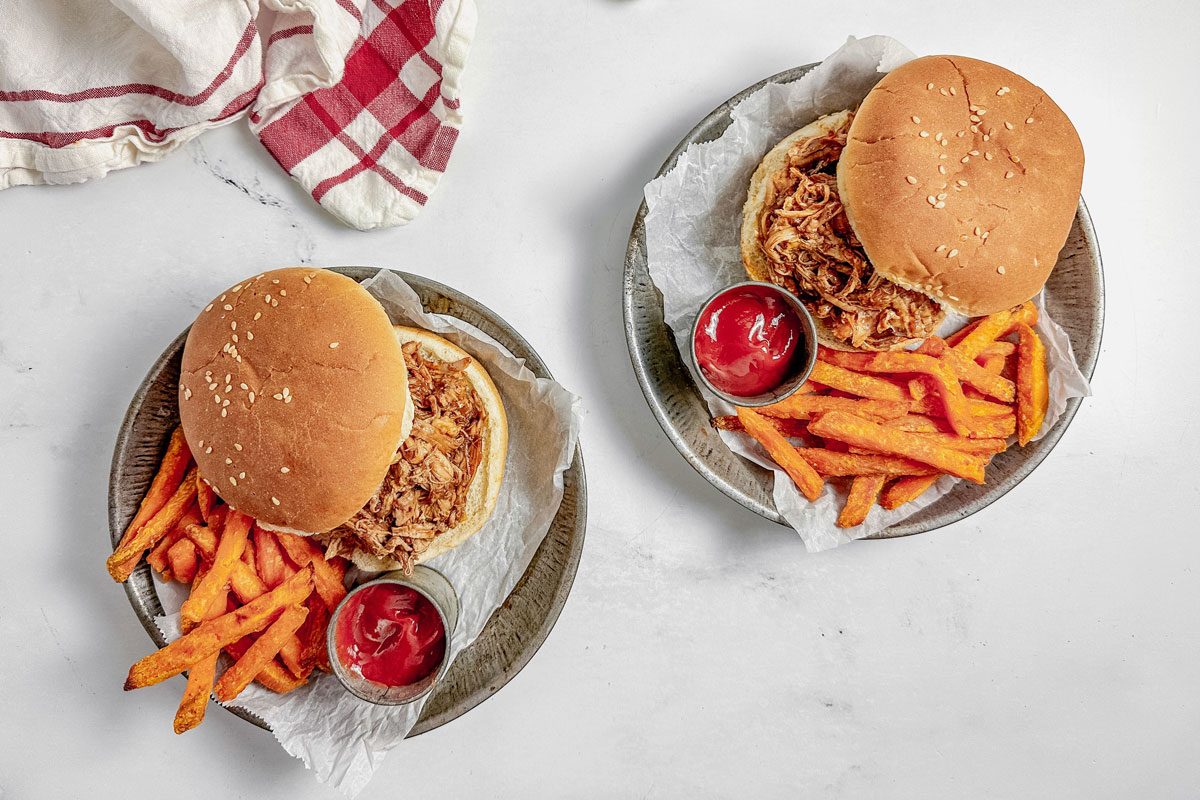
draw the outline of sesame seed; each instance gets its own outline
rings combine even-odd
[[[978,106],[972,103],[969,103],[969,110],[972,112],[976,112],[980,109],[979,108]]]
[[[248,384],[247,384],[243,382],[239,384],[239,388],[243,390],[248,390]]]
[[[970,158],[969,156],[964,156],[960,161],[960,163],[964,163],[964,164],[969,162]]]
[[[237,329],[237,325],[236,321],[231,321],[230,326],[232,331],[236,331]]]
[[[918,135],[922,138],[928,138],[930,134],[926,130],[922,130]]]
[[[312,276],[310,275],[305,275],[303,279],[306,284],[311,284],[312,280]]]
[[[1010,179],[1016,174],[1012,171],[1008,171],[1004,174],[1005,179]]]
[[[986,241],[986,240],[990,234],[990,232],[989,231],[985,231],[981,234],[981,238]]]
[[[234,388],[230,385],[226,385],[224,390],[227,394],[228,393],[233,390],[231,389]]]
[[[940,297],[944,296],[942,287],[938,287],[936,290],[936,294]]]
[[[943,200],[947,197],[947,193],[940,193],[936,196],[938,200]]]
[[[233,476],[229,476],[228,480],[235,488],[237,485],[237,481]]]
[[[935,205],[937,201],[936,197],[933,195],[931,195],[926,198],[928,203],[931,205]]]
[[[286,297],[286,290],[284,289],[280,289],[278,294],[282,297]]]
[[[949,92],[951,96],[956,96],[956,92],[955,87],[951,86],[949,88]]]
[[[238,284],[230,291],[234,293],[241,291],[240,290],[243,288],[243,284]]]
[[[958,249],[952,249],[947,253],[947,258],[952,258],[958,255],[959,251]]]
[[[957,138],[962,138],[966,135],[966,131],[965,130],[961,130],[956,134]]]
[[[278,300],[272,298],[271,302],[271,306],[274,307],[278,307]]]
[[[938,209],[944,208],[945,206],[945,202],[943,201],[938,201],[935,205],[934,207]]]
[[[189,400],[191,398],[192,394],[191,390],[184,386],[184,396],[185,400]]]
[[[981,232],[981,228],[980,226],[976,226],[973,231],[975,236],[980,236]]]
[[[276,285],[280,283],[280,280],[278,279],[272,279],[272,284],[276,284]]]
[[[269,305],[271,301],[271,297],[269,293],[264,295],[264,302]]]
[[[275,506],[279,506],[280,502],[276,497],[272,496],[271,501]]]
[[[919,117],[914,115],[911,118],[914,124],[920,124],[920,119]]]
[[[226,300],[227,294],[222,294],[219,299],[219,301],[223,301],[222,302]]]
[[[253,318],[254,322],[260,319],[262,315],[262,313],[260,312],[256,312]]]
[[[1011,155],[1010,160],[1014,163],[1019,163],[1020,161],[1019,157],[1015,155]]]
[[[234,443],[234,449],[239,452],[243,451],[243,447],[238,443]]]
[[[245,479],[246,475],[244,471],[239,473],[238,478],[241,479]]]
[[[939,244],[935,249],[935,253],[940,253],[946,250],[947,246],[944,244]]]
[[[940,165],[939,164],[938,169],[940,173],[941,174],[945,175],[947,172],[945,165]]]
[[[290,403],[293,399],[293,397],[289,395],[284,398],[284,400],[285,404],[286,404]]]
[[[927,84],[927,90],[931,90],[934,88],[934,84],[935,83],[931,82]]]
[[[253,341],[254,337],[253,333],[250,331],[246,331],[246,337],[248,341]]]
[[[277,393],[273,395],[273,398],[277,400],[281,400],[283,399],[283,395],[281,393]]]
[[[238,343],[239,342],[239,338],[237,334],[232,334],[231,338],[234,343]]]
[[[280,468],[280,472],[284,474],[286,474],[290,472],[289,468],[285,466],[284,466]]]
[[[948,94],[947,90],[943,88],[939,90],[939,93],[943,96],[947,96]]]
[[[984,134],[982,138],[984,142],[986,142],[990,140],[990,136],[988,134]]]
[[[972,114],[969,118],[972,122],[977,123],[981,122],[981,118],[976,114]]]
[[[1010,130],[1014,130],[1014,126],[1011,122],[1005,121],[1004,125],[1005,125],[1006,129]]]
[[[997,273],[1002,275],[1005,274],[1005,267],[1003,266],[998,266],[997,269]]]
[[[1031,124],[1035,121],[1033,117],[1028,117],[1025,121],[1026,124]]]
[[[248,399],[250,403],[254,403],[256,398],[256,396],[255,392],[251,391],[250,393],[249,391]]]
[[[227,409],[222,407],[221,412],[221,417],[223,418],[227,417]]]
[[[225,377],[225,383],[228,384],[231,382],[231,377],[232,377],[231,373],[227,373]]]
[[[222,401],[222,406],[225,407],[229,406],[230,402],[227,398]]]
[[[943,160],[947,158],[947,155],[944,153],[939,156],[940,157],[938,158]]]
[[[198,447],[202,448],[204,445],[203,439],[198,442]]]
[[[214,305],[213,303],[210,303],[206,306],[205,311],[207,312],[211,311]]]
[[[960,179],[955,182],[960,186],[968,186],[968,181],[963,179]]]
[[[340,343],[335,341],[330,343],[329,346],[330,349],[334,349],[338,348]],[[915,183],[915,179],[911,179],[910,182]]]
[[[234,307],[230,304],[225,304],[222,308],[226,311],[232,311]]]
[[[996,92],[996,96],[1002,96],[1008,91],[1007,87],[1002,87]]]
[[[205,449],[205,453],[207,454],[211,454],[213,449],[211,446],[210,446]]]
[[[970,127],[970,131],[973,133],[977,133],[979,132],[979,128],[977,124],[972,124]]]
[[[230,465],[233,463],[231,458],[226,457],[225,462],[226,465]]]
[[[981,117],[985,115],[986,115],[987,111],[988,110],[980,108],[977,112]]]
[[[974,156],[979,156],[980,154],[978,150],[971,150],[970,152],[969,150],[969,155]]]
[[[984,158],[989,161],[993,159],[993,155],[989,152],[985,152],[984,154]]]
[[[219,394],[214,394],[214,401],[218,404],[219,404],[221,399]]]

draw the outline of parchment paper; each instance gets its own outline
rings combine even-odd
[[[874,36],[859,40],[852,38],[799,81],[784,85],[770,84],[748,96],[732,110],[732,124],[717,140],[689,146],[672,171],[645,186],[647,255],[650,276],[663,296],[664,317],[690,370],[689,339],[694,319],[702,303],[721,287],[747,279],[740,257],[739,236],[749,179],[765,154],[781,139],[822,115],[856,107],[883,75],[916,56],[891,37]],[[721,430],[720,435],[732,451],[775,472],[773,498],[780,513],[800,535],[808,551],[820,551],[878,532],[928,506],[955,486],[956,478],[944,477],[917,500],[889,512],[874,506],[863,525],[850,529],[838,529],[834,523],[844,500],[844,490],[829,483],[819,500],[810,503],[755,442],[743,434]],[[1088,383],[1076,363],[1067,334],[1047,316],[1040,295],[1036,300],[1041,310],[1037,330],[1047,347],[1050,401],[1044,424],[1036,439],[1044,435],[1060,416],[1069,398],[1091,395]],[[733,407],[710,394],[694,373],[694,379],[714,415],[733,414]],[[954,314],[938,331],[944,336],[960,328],[967,320]]]
[[[394,322],[433,330],[468,351],[486,367],[504,400],[510,430],[506,470],[494,515],[483,529],[459,547],[428,562],[448,578],[459,594],[460,618],[450,642],[451,661],[477,637],[494,611],[504,602],[528,566],[558,510],[563,494],[563,474],[573,458],[581,417],[581,401],[554,381],[538,378],[518,360],[484,334],[459,321],[424,313],[417,294],[394,273],[383,270],[363,284],[384,306]],[[388,751],[400,743],[419,718],[425,700],[405,706],[378,706],[359,699],[344,689],[334,676],[323,674],[288,695],[277,695],[254,683],[230,704],[242,707],[265,719],[286,751],[304,762],[317,778],[353,798],[364,788]],[[178,610],[186,596],[186,589],[175,583],[165,584],[155,579],[163,607],[175,613],[157,618],[161,630],[170,641],[179,636]]]

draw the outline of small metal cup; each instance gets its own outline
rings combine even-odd
[[[689,349],[695,372],[708,390],[720,398],[736,406],[749,407],[763,407],[780,401],[791,395],[805,383],[814,368],[817,358],[818,341],[815,323],[809,311],[795,294],[773,283],[754,281],[745,281],[722,288],[709,297],[701,306],[692,327]],[[774,389],[758,395],[743,397],[729,394],[715,387],[706,376],[697,357],[695,343],[701,320],[708,309],[718,297],[732,290],[748,286],[763,287],[771,290],[780,297],[797,316],[801,322],[806,350],[806,361],[798,366],[797,371]]]
[[[450,642],[459,617],[459,602],[456,592],[448,580],[438,571],[423,565],[416,565],[411,576],[405,576],[402,571],[389,572],[359,586],[348,593],[333,612],[327,630],[327,649],[333,672],[345,688],[361,699],[381,705],[400,705],[414,702],[429,694],[448,668],[450,657]],[[389,686],[371,681],[347,669],[339,660],[336,644],[336,632],[339,618],[353,596],[366,588],[382,583],[393,583],[411,588],[429,600],[438,612],[445,632],[446,648],[441,664],[427,676],[416,683],[405,686]]]

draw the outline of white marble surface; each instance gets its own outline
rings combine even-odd
[[[146,367],[215,291],[260,268],[292,263],[384,265],[420,272],[471,292],[522,330],[567,387],[585,396],[591,527],[575,590],[552,637],[512,684],[464,718],[396,749],[363,797],[796,797],[1191,797],[1200,788],[1200,678],[1197,373],[1194,300],[1200,295],[1195,200],[1200,168],[1189,139],[1199,125],[1192,60],[1200,9],[1194,2],[984,3],[789,3],[644,0],[484,2],[464,100],[468,121],[448,173],[424,214],[407,229],[364,234],[341,228],[297,191],[239,124],[210,134],[175,157],[85,186],[0,192],[0,795],[6,800],[49,797],[334,797],[264,734],[214,707],[200,729],[178,738],[170,730],[182,680],[125,695],[121,679],[149,642],[106,572],[105,485],[117,425]],[[1078,124],[1089,157],[1084,187],[1105,255],[1109,304],[1104,348],[1090,398],[1050,459],[1002,501],[949,530],[807,556],[796,536],[727,502],[676,455],[646,409],[629,367],[619,315],[620,263],[641,187],[676,141],[711,107],[762,76],[822,57],[850,34],[891,33],[917,52],[959,52],[1009,64],[1048,88]]]

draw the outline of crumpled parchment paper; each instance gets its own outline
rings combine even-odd
[[[486,367],[504,400],[510,430],[506,470],[494,515],[483,529],[459,547],[428,562],[449,579],[459,595],[460,617],[450,642],[451,661],[475,640],[494,611],[504,602],[528,566],[558,510],[563,494],[563,474],[572,461],[581,419],[581,400],[552,380],[539,378],[489,337],[457,319],[426,314],[416,293],[396,274],[383,270],[363,284],[384,306],[394,322],[433,330],[468,351]],[[318,779],[353,797],[364,788],[388,751],[400,743],[419,719],[425,700],[402,706],[378,706],[359,699],[344,689],[333,675],[320,674],[306,686],[281,696],[252,683],[232,704],[247,709],[267,721],[284,750],[303,761]],[[157,619],[160,628],[170,641],[179,636],[178,610],[186,596],[186,588],[176,583],[163,584],[155,578],[163,608],[175,612]]]
[[[664,317],[690,370],[690,335],[695,316],[705,300],[722,287],[747,279],[740,257],[739,236],[749,179],[765,154],[781,139],[824,114],[856,107],[883,75],[916,56],[891,37],[874,36],[863,39],[852,38],[804,77],[789,84],[768,84],[747,97],[732,110],[732,124],[717,140],[689,146],[672,171],[645,186],[647,256],[650,275],[663,297]],[[756,443],[742,433],[719,432],[732,451],[775,472],[773,498],[778,509],[812,553],[876,533],[928,506],[953,488],[957,479],[945,476],[918,499],[890,512],[875,505],[863,525],[843,530],[834,525],[846,493],[829,483],[818,500],[810,503]],[[1069,398],[1091,395],[1088,382],[1077,366],[1067,333],[1047,315],[1039,295],[1040,318],[1036,327],[1047,348],[1050,401],[1044,424],[1036,439],[1044,435],[1061,415]],[[714,416],[733,413],[733,407],[709,393],[694,373],[693,378]],[[952,314],[938,332],[944,336],[960,328],[967,319]]]

